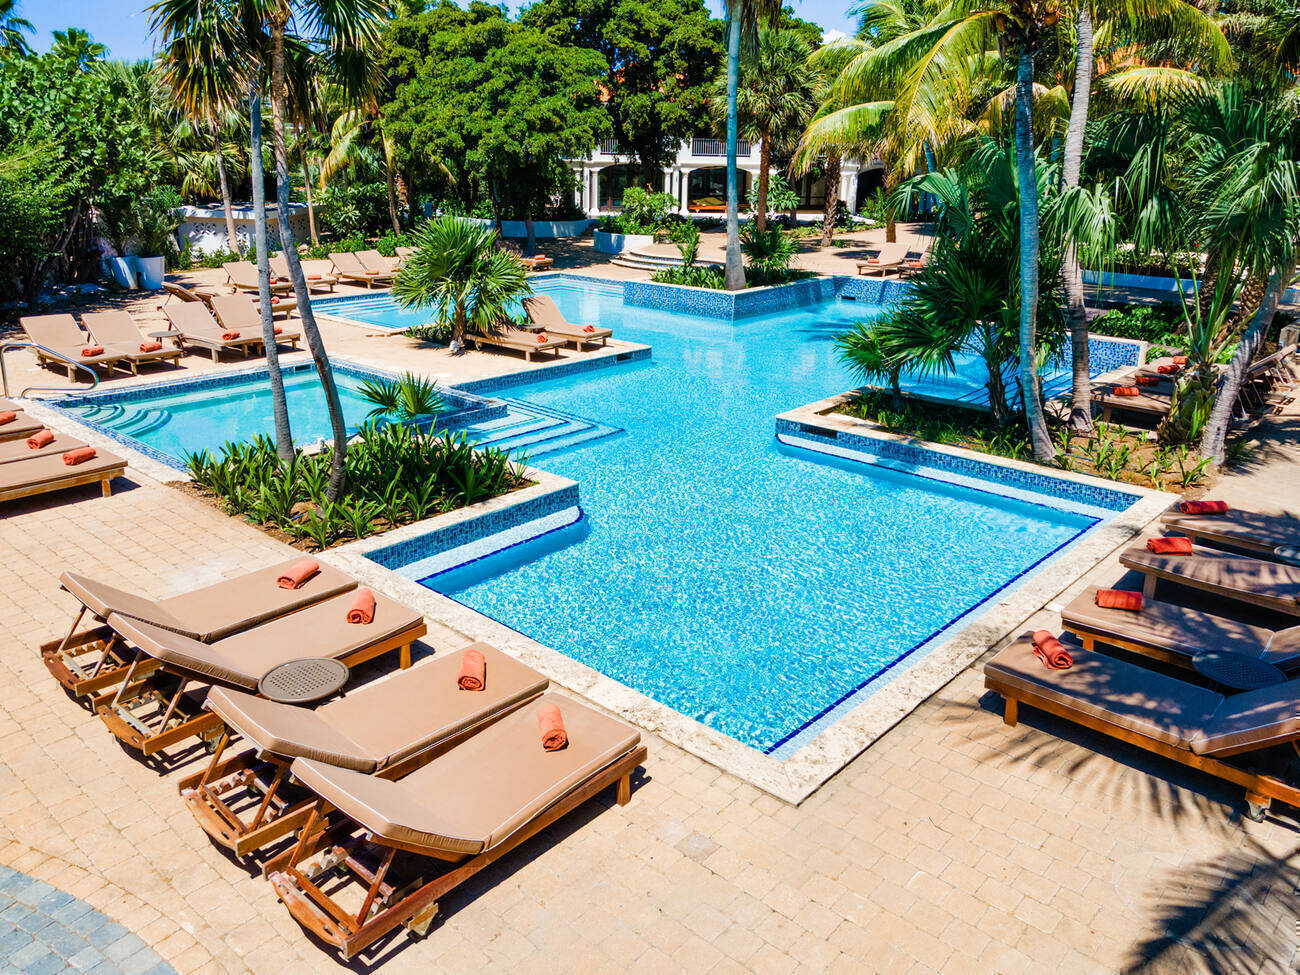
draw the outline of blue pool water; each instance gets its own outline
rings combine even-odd
[[[544,457],[540,466],[579,481],[584,517],[580,525],[422,582],[750,746],[780,755],[794,749],[807,729],[943,629],[1096,523],[1094,518],[859,464],[828,462],[818,454],[780,446],[773,438],[774,414],[851,387],[853,379],[835,359],[831,339],[865,309],[842,302],[734,324],[624,306],[619,296],[566,283],[541,284],[571,320],[610,326],[620,338],[653,345],[653,359],[530,385],[518,394],[531,403],[622,427],[625,433]]]

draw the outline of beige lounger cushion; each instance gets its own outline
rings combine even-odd
[[[445,740],[498,713],[542,693],[548,683],[545,677],[485,643],[473,644],[486,657],[487,684],[482,692],[462,692],[457,686],[457,678],[466,649],[431,660],[358,688],[315,709],[280,704],[237,691],[213,690],[207,706],[262,751],[290,758],[302,757],[361,772],[371,772],[385,768],[434,743]]]
[[[111,613],[145,621],[203,642],[209,642],[323,599],[354,589],[357,581],[322,562],[319,572],[297,590],[281,589],[275,579],[299,560],[293,559],[186,593],[161,600],[148,599],[67,571],[60,577],[61,585],[101,620]]]
[[[256,690],[259,678],[279,664],[305,657],[344,658],[421,624],[423,616],[376,592],[375,616],[371,624],[349,624],[345,618],[354,594],[345,592],[209,643],[147,623],[111,613],[108,623],[118,634],[150,655],[168,664],[192,671],[196,676],[238,687]]]
[[[1300,520],[1287,516],[1272,516],[1232,509],[1220,514],[1193,515],[1183,514],[1176,505],[1161,516],[1161,523],[1167,528],[1231,543],[1238,543],[1271,551],[1274,547],[1300,544]]]
[[[492,848],[636,746],[640,737],[638,731],[563,696],[548,693],[498,721],[399,781],[393,782],[299,758],[290,768],[296,778],[378,837],[442,853],[470,855]],[[548,753],[542,748],[537,719],[538,708],[551,703],[561,708],[569,739],[568,748]]]
[[[1293,679],[1280,684],[1226,697],[1199,735],[1195,736],[1191,743],[1193,750],[1199,754],[1213,755],[1252,751],[1290,740],[1300,734],[1300,679]]]
[[[243,293],[231,295],[217,296],[212,299],[212,307],[223,328],[240,331],[242,337],[253,334],[263,336],[263,328],[258,301]],[[277,342],[284,342],[300,337],[300,332],[287,328],[282,325],[276,325],[282,330],[276,337]],[[272,303],[272,314],[291,311],[297,308],[294,300],[282,301]]]
[[[17,415],[15,419],[6,424],[0,425],[0,442],[27,437],[43,428],[44,424],[20,410],[16,410]]]
[[[140,352],[140,345],[153,341],[142,334],[131,315],[123,310],[83,314],[82,320],[96,341],[105,346],[107,352],[121,354],[127,358],[138,362],[177,358],[182,352],[173,345],[163,342],[163,348],[149,352]]]
[[[1167,578],[1172,577],[1180,583],[1293,614],[1300,612],[1300,567],[1266,561],[1194,545],[1193,555],[1151,553],[1141,544],[1125,549],[1119,560],[1125,567]]]
[[[561,348],[567,344],[568,339],[548,337],[546,341],[538,341],[538,334],[515,328],[506,327],[493,334],[477,334],[472,337],[478,343],[483,343],[515,349],[526,350],[548,351]]]
[[[1031,638],[1022,637],[1001,651],[985,665],[985,676],[1018,691],[1046,698],[1059,705],[1101,721],[1177,747],[1188,748],[1223,700],[1222,695],[1110,656],[1081,649],[1073,653],[1075,664],[1066,670],[1049,670],[1033,655]]]
[[[1170,603],[1148,600],[1140,612],[1098,607],[1094,602],[1099,587],[1089,587],[1063,610],[1062,619],[1066,628],[1124,640],[1188,657],[1207,649],[1225,650],[1258,658],[1276,666],[1286,668],[1300,663],[1300,626],[1274,631]]]
[[[0,465],[0,492],[22,490],[44,484],[54,485],[62,481],[85,477],[98,473],[107,474],[114,470],[122,471],[126,465],[125,460],[106,451],[99,451],[94,458],[77,465],[66,465],[60,456],[46,455]]]
[[[6,442],[0,443],[0,464],[17,462],[39,457],[57,456],[61,458],[63,453],[86,445],[84,442],[56,432],[53,441],[41,448],[33,449],[27,445],[26,439],[16,439]]]

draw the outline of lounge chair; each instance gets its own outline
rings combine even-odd
[[[726,209],[726,201],[715,197],[700,197],[688,203],[688,210],[692,212],[707,213],[725,213]]]
[[[260,306],[245,294],[214,297],[212,304],[213,313],[223,329],[238,332],[242,335],[258,334],[263,336]],[[295,350],[301,338],[301,331],[283,324],[274,326],[277,345],[288,344]],[[273,305],[276,299],[272,298],[274,314],[286,309]],[[287,302],[289,306],[296,307],[295,302]]]
[[[125,472],[127,461],[107,451],[98,451],[94,457],[75,465],[66,464],[61,455],[43,455],[0,465],[0,502],[4,502],[95,483],[100,483],[103,497],[111,496],[111,481]]]
[[[354,282],[364,282],[367,287],[391,284],[393,277],[392,273],[368,269],[364,266],[355,254],[351,252],[331,252],[329,256],[335,270],[335,274],[341,279]]]
[[[400,266],[400,259],[386,257],[375,249],[353,252],[366,271],[377,271],[383,274],[394,275]]]
[[[1089,587],[1062,611],[1062,626],[1078,637],[1086,649],[1092,650],[1098,642],[1147,656],[1182,667],[1191,667],[1191,659],[1196,653],[1209,649],[1224,650],[1256,658],[1287,671],[1300,670],[1300,624],[1277,631],[1229,619],[1179,605],[1146,599],[1139,612],[1096,606],[1097,587]]]
[[[905,258],[898,270],[899,278],[910,278],[920,273],[929,264],[929,252],[923,252],[919,258]]]
[[[398,259],[404,261],[412,256],[416,253],[417,248],[404,246],[396,246],[395,251]]]
[[[1229,697],[1108,655],[1081,650],[1075,654],[1072,668],[1049,671],[1033,654],[1031,638],[1022,637],[1001,651],[985,665],[985,686],[1006,698],[1005,723],[1016,725],[1022,703],[1245,788],[1250,819],[1261,820],[1273,799],[1300,807],[1300,789],[1277,777],[1226,760],[1259,752],[1271,746],[1300,740],[1300,678]]]
[[[68,451],[86,446],[84,442],[52,430],[54,438],[49,444],[36,448],[29,447],[26,439],[11,439],[0,443],[0,464],[6,464],[40,457],[59,456]]]
[[[218,289],[209,286],[188,288],[177,283],[164,280],[162,284],[162,288],[169,298],[175,298],[182,302],[192,302],[210,305],[211,300],[215,295],[233,293],[228,287]]]
[[[259,274],[257,266],[249,261],[223,262],[222,269],[227,273],[229,283],[239,290],[256,292],[260,291]],[[293,286],[291,282],[280,279],[272,272],[270,284],[270,290],[274,293],[282,293],[292,291]]]
[[[400,926],[425,934],[443,897],[474,875],[616,782],[619,805],[631,800],[630,776],[647,754],[636,730],[561,695],[546,693],[396,781],[299,758],[291,764],[291,774],[319,797],[294,849],[267,864],[267,876],[291,915],[312,933],[338,948],[345,960]],[[537,714],[547,704],[560,707],[569,738],[566,748],[550,752],[542,748]],[[364,892],[359,909],[339,903],[354,879]],[[319,864],[307,862],[322,850],[325,856]]]
[[[490,334],[476,333],[466,335],[466,340],[474,343],[476,347],[481,349],[483,345],[499,347],[523,352],[527,361],[531,361],[535,352],[556,352],[567,344],[569,340],[564,338],[552,338],[544,332],[535,333],[512,327],[505,326]]]
[[[552,268],[554,263],[553,259],[543,254],[537,253],[531,256],[524,255],[520,258],[525,264],[529,271],[536,272],[544,271]]]
[[[241,691],[213,688],[206,703],[227,728],[206,771],[183,778],[178,789],[202,828],[217,842],[242,856],[259,849],[302,826],[314,802],[284,787],[289,764],[294,758],[307,758],[337,767],[392,778],[400,777],[412,758],[431,748],[443,749],[540,694],[548,687],[547,678],[487,644],[476,644],[365,685],[315,709],[277,703]],[[482,691],[461,691],[456,684],[463,659],[470,648],[483,654],[489,677]],[[233,758],[222,758],[233,733],[242,737],[251,747]]]
[[[263,344],[260,323],[256,333],[238,332],[235,338],[225,338],[224,334],[233,334],[222,328],[213,317],[208,308],[200,304],[187,303],[164,307],[163,311],[171,326],[175,330],[182,345],[208,349],[214,362],[218,361],[221,351],[239,351],[247,358],[251,350],[255,350]]]
[[[1290,615],[1300,615],[1300,567],[1243,556],[1195,545],[1193,554],[1158,554],[1148,551],[1143,544],[1125,549],[1120,558],[1121,565],[1144,575],[1144,598],[1153,599],[1157,581],[1162,579],[1252,605]]]
[[[1110,422],[1114,411],[1120,411],[1159,418],[1164,416],[1171,407],[1171,392],[1148,391],[1153,387],[1138,387],[1140,391],[1137,395],[1121,395],[1114,392],[1115,388],[1128,386],[1126,382],[1122,382],[1093,384],[1091,402],[1101,408],[1101,417],[1103,421]]]
[[[116,692],[95,703],[95,710],[116,738],[148,756],[196,735],[211,737],[223,726],[220,716],[200,708],[203,689],[215,685],[256,692],[260,678],[275,666],[305,657],[328,657],[351,667],[398,649],[403,670],[411,665],[411,644],[428,631],[422,615],[378,593],[372,623],[351,625],[345,618],[356,594],[345,592],[219,639],[205,642],[135,619],[110,613],[106,625],[136,650]],[[149,675],[141,679],[138,672],[143,665]]]
[[[1290,516],[1273,516],[1234,509],[1214,514],[1189,514],[1182,512],[1176,503],[1161,516],[1161,523],[1164,528],[1216,546],[1227,546],[1270,557],[1280,548],[1300,546],[1300,519]]]
[[[327,261],[300,260],[300,264],[302,268],[306,285],[309,291],[318,291],[322,290],[332,292],[339,279],[331,273],[332,265]],[[269,265],[272,274],[284,280],[289,280],[289,270],[287,260],[283,253],[269,258]]]
[[[20,323],[31,342],[43,347],[35,350],[39,362],[56,364],[65,368],[70,380],[73,376],[75,369],[71,364],[46,352],[47,349],[87,366],[96,367],[104,366],[111,373],[113,365],[127,358],[118,350],[109,350],[93,355],[83,355],[83,350],[94,347],[98,344],[89,335],[85,333],[69,313],[20,317]]]
[[[82,314],[82,321],[97,344],[104,346],[107,352],[118,352],[124,355],[134,374],[138,374],[139,366],[146,363],[170,360],[179,360],[183,352],[178,346],[148,338],[140,331],[131,315],[123,310]],[[163,348],[142,351],[142,347],[159,343]]]
[[[604,347],[612,334],[612,330],[588,325],[582,326],[568,322],[551,297],[544,294],[536,294],[523,299],[523,307],[531,322],[550,335],[562,338],[571,343],[580,351],[585,344],[598,344]]]
[[[883,277],[886,271],[896,270],[902,266],[908,252],[908,245],[899,243],[884,243],[880,248],[876,257],[857,262],[857,270],[859,275],[865,275],[878,273]]]
[[[106,624],[110,615],[141,620],[206,643],[217,640],[333,596],[353,590],[357,585],[356,580],[322,562],[318,572],[296,589],[279,588],[275,580],[299,560],[293,559],[158,601],[72,572],[64,572],[60,578],[61,588],[75,598],[81,606],[65,638],[44,643],[39,649],[45,666],[62,686],[77,695],[90,695],[121,681],[132,655],[123,650],[122,638]],[[79,633],[78,629],[88,612],[97,625]]]
[[[15,412],[15,418],[6,423],[0,425],[0,443],[7,443],[11,441],[23,440],[42,429],[44,424],[13,404],[3,401],[4,405],[0,407],[0,412]]]

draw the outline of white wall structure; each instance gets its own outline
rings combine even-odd
[[[645,182],[639,162],[610,139],[600,141],[591,157],[570,162],[578,182],[574,200],[591,217],[617,210],[623,187],[629,181],[636,186]],[[672,195],[677,199],[679,212],[702,212],[697,202],[702,197],[725,195],[704,191],[709,184],[717,184],[725,177],[726,141],[710,137],[697,137],[683,142],[674,163],[662,169],[662,183],[652,188]],[[844,159],[841,166],[839,198],[856,213],[860,178],[874,172],[884,173],[881,160]],[[737,164],[740,171],[742,203],[750,183],[759,176],[759,148],[741,139],[738,145]],[[804,178],[794,187],[804,201],[800,209],[821,209],[825,198],[823,181]]]
[[[177,234],[183,246],[187,240],[195,254],[208,254],[229,250],[224,208],[220,204],[207,207],[185,206],[175,212],[182,219]],[[237,204],[232,207],[237,237],[243,249],[251,248],[254,236],[254,212],[251,204]],[[290,203],[290,226],[297,242],[311,242],[306,204]],[[272,201],[267,207],[268,233],[272,248],[278,250],[280,245],[276,207]]]

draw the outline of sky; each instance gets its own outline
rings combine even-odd
[[[32,22],[37,29],[31,45],[40,52],[49,49],[51,31],[74,26],[87,30],[95,40],[106,45],[113,57],[131,59],[150,57],[152,50],[148,26],[149,18],[144,9],[150,0],[19,0],[19,14]],[[826,31],[837,31],[852,34],[856,23],[845,13],[853,0],[789,0],[797,16],[817,23]],[[705,0],[716,16],[723,8],[720,0]],[[519,2],[510,2],[511,10],[517,10]]]

